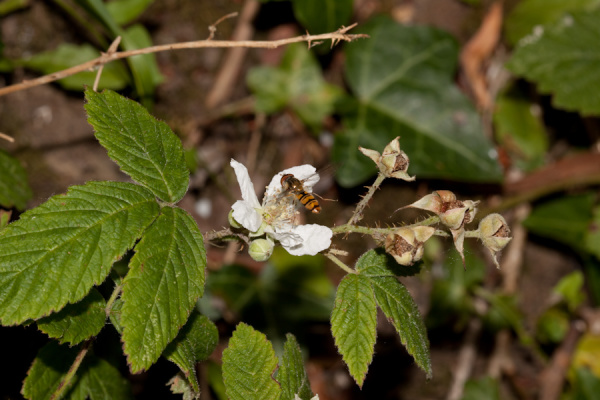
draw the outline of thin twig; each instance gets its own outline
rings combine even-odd
[[[0,133],[0,138],[1,138],[9,142],[13,143],[15,141],[14,138],[8,135],[1,132]]]
[[[225,20],[230,18],[234,18],[238,16],[238,12],[232,12],[220,18],[213,24],[208,27],[210,33],[207,39],[205,40],[212,40],[214,37],[214,33],[215,35],[217,25],[224,21]]]
[[[150,54],[165,51],[185,49],[245,47],[252,48],[275,48],[293,43],[306,42],[317,40],[347,41],[349,42],[359,38],[368,38],[367,34],[347,34],[348,31],[356,26],[356,23],[350,26],[342,28],[335,32],[316,35],[304,35],[291,38],[269,41],[238,41],[204,40],[161,45],[153,46],[145,48],[127,51],[117,52],[111,55],[104,55],[70,68],[30,80],[26,80],[20,83],[8,86],[0,89],[0,96],[48,83],[73,75],[80,72],[93,69],[109,62],[137,55]]]
[[[101,57],[106,57],[110,56],[116,52],[121,41],[121,36],[117,36],[114,41],[110,45],[108,50],[107,53],[102,53]],[[103,71],[104,65],[103,63],[99,68],[93,85],[93,91],[96,92],[98,87],[101,75]]]
[[[581,336],[583,334],[584,328],[582,321],[573,321],[567,334],[561,345],[554,352],[550,363],[542,372],[540,376],[540,391],[539,400],[551,400],[558,399],[563,390],[564,380],[572,360],[573,354]]]
[[[247,48],[229,48],[222,61],[210,92],[207,94],[205,102],[207,108],[211,109],[220,104],[230,96],[241,68],[244,59],[247,52]],[[258,12],[260,6],[257,0],[246,0],[236,26],[230,40],[238,41],[251,39],[254,33],[254,29],[252,22]],[[211,37],[215,32],[211,31]]]
[[[91,346],[93,339],[88,339],[90,340],[85,341],[82,346],[74,361],[69,370],[63,379],[60,383],[56,391],[51,395],[50,400],[55,400],[61,398],[65,391],[69,386],[72,380]]]
[[[476,352],[477,348],[476,343],[482,329],[482,320],[477,316],[473,316],[470,321],[464,336],[464,340],[458,355],[457,364],[453,369],[453,380],[447,396],[445,400],[457,400],[461,399],[464,391],[464,386],[471,374],[476,357]],[[480,302],[475,305],[477,308],[482,309],[486,307],[483,301],[479,300]]]

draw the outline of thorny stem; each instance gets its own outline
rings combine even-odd
[[[302,42],[307,42],[309,47],[319,41],[327,40],[331,40],[333,46],[341,41],[352,41],[359,38],[365,38],[369,35],[361,34],[347,34],[346,32],[355,27],[356,23],[348,27],[344,27],[334,32],[316,35],[304,35],[291,38],[269,41],[236,41],[210,40],[203,40],[170,44],[153,46],[145,48],[127,51],[117,52],[110,54],[103,54],[99,57],[79,65],[60,71],[31,80],[27,80],[20,83],[8,86],[0,89],[0,96],[58,80],[86,70],[92,69],[116,60],[138,55],[148,54],[166,51],[184,49],[211,48],[225,48],[236,47],[259,48],[277,48],[288,44]]]
[[[362,219],[362,214],[367,204],[375,192],[379,187],[385,178],[385,176],[380,172],[377,177],[374,183],[370,186],[368,191],[362,199],[358,204],[352,216],[346,225],[352,225]]]
[[[342,225],[331,228],[334,234],[351,233],[359,233],[371,235],[376,235],[387,234],[393,232],[399,228],[398,226],[393,226],[385,228],[372,228],[364,226],[354,225],[348,223],[343,225]],[[426,219],[416,223],[408,225],[403,225],[403,227],[426,226],[432,225],[438,223],[440,220],[438,216],[433,216]],[[436,235],[444,236],[448,236],[447,232],[441,231],[436,231]]]
[[[60,383],[57,389],[50,398],[50,400],[55,400],[61,398],[67,388],[68,388],[71,381],[75,375],[82,362],[88,351],[91,346],[93,339],[88,339],[90,340],[85,341],[82,346],[73,363],[64,378]]]
[[[249,245],[250,242],[247,236],[242,234],[233,232],[230,228],[226,228],[219,231],[212,231],[204,234],[203,236],[205,240],[210,241],[218,240],[225,241],[230,241],[236,238],[240,239]]]
[[[324,255],[332,261],[342,269],[348,273],[354,274],[358,273],[355,270],[348,266],[334,255],[330,252],[324,253]]]

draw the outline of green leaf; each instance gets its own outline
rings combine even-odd
[[[564,311],[556,307],[554,307],[545,311],[540,317],[537,322],[536,329],[536,337],[541,343],[548,344],[558,344],[562,342],[568,331],[570,323],[569,315]]]
[[[587,293],[589,294],[590,303],[594,306],[600,305],[600,259],[592,256],[588,256],[586,257],[582,257],[582,262],[583,270],[585,274],[585,281],[587,289]]]
[[[426,329],[416,304],[405,286],[394,277],[370,277],[372,283],[377,303],[388,319],[395,327],[400,337],[402,343],[413,357],[418,366],[424,371],[429,379],[432,377],[432,370],[429,349],[429,342]]]
[[[587,331],[580,338],[574,353],[571,359],[570,367],[573,369],[577,369],[583,367],[591,369],[596,376],[600,376],[600,335]]]
[[[80,5],[105,26],[105,27],[111,34],[113,39],[120,35],[122,39],[121,46],[124,50],[133,50],[151,45],[150,39],[145,28],[141,28],[137,26],[131,28],[126,31],[121,28],[113,18],[109,12],[104,2],[100,0],[74,0]],[[143,101],[146,106],[151,105],[151,98],[154,94],[155,86],[162,81],[162,76],[158,72],[158,68],[154,54],[149,54],[130,57],[127,60],[133,75],[136,89],[138,95]]]
[[[132,399],[133,397],[129,383],[120,373],[115,367],[105,360],[92,356],[88,355],[77,372],[77,380],[75,384],[68,393],[66,397],[72,400],[84,400],[88,399],[95,400],[111,400]]]
[[[0,230],[4,228],[9,224],[12,213],[12,211],[9,211],[0,209]]]
[[[22,389],[22,393],[25,398],[37,400],[50,399],[53,393],[57,390],[59,385],[66,375],[70,367],[74,361],[79,351],[79,347],[71,347],[64,345],[60,345],[54,341],[50,341],[40,350],[27,374]],[[72,384],[77,379],[73,379],[71,383]]]
[[[54,196],[45,203],[21,215],[20,220],[11,224],[0,232],[0,319],[3,325],[17,324],[29,319],[36,319],[61,309],[68,303],[75,303],[85,296],[93,286],[102,283],[110,271],[112,264],[131,248],[142,233],[158,214],[158,206],[153,195],[141,186],[129,183],[113,182],[90,182],[82,186],[72,186],[66,194]]]
[[[508,63],[507,67],[516,74],[536,83],[540,92],[553,95],[553,102],[556,107],[572,111],[578,111],[585,115],[600,115],[600,95],[597,90],[600,85],[600,72],[597,67],[600,57],[600,27],[597,22],[600,17],[600,8],[593,11],[583,11],[570,14],[565,16],[555,23],[545,26],[519,42],[519,44]]]
[[[471,379],[466,382],[463,395],[462,400],[479,400],[483,399],[490,400],[501,400],[498,382],[494,379],[490,377],[484,377],[477,380]]]
[[[456,323],[456,328],[466,325],[476,312],[474,307],[473,296],[473,291],[483,283],[486,271],[486,266],[484,262],[465,246],[465,260],[466,270],[461,260],[455,253],[449,253],[443,263],[443,275],[434,280],[431,295],[431,307],[427,316],[427,326],[435,327],[450,323]]]
[[[59,312],[43,318],[37,321],[38,328],[52,338],[58,339],[61,344],[66,343],[73,345],[98,334],[105,324],[106,319],[106,315],[105,311],[106,303],[103,297],[96,289],[92,289],[87,296],[77,303],[68,305]]]
[[[401,136],[401,147],[410,157],[409,174],[421,177],[452,179],[466,181],[491,182],[501,181],[502,176],[492,143],[486,138],[477,113],[470,102],[459,90],[454,83],[458,51],[457,43],[450,34],[433,28],[421,26],[403,26],[384,18],[379,18],[363,27],[360,31],[369,35],[371,39],[354,42],[346,47],[346,73],[347,81],[358,101],[356,113],[344,118],[344,131],[336,135],[333,151],[334,162],[341,163],[337,173],[338,182],[345,187],[359,184],[375,173],[375,167],[372,161],[357,151],[358,145],[381,152],[387,144],[397,136]]]
[[[218,400],[228,400],[225,387],[223,380],[223,376],[222,372],[221,365],[215,362],[209,360],[207,363],[207,367],[208,371],[207,375],[207,379],[212,390]]]
[[[258,328],[267,326],[271,330],[275,329],[283,336],[288,331],[301,330],[307,321],[329,321],[335,296],[335,289],[326,276],[323,256],[292,256],[284,250],[280,248],[275,250],[269,262],[258,276],[246,268],[235,265],[228,265],[208,275],[207,287],[211,293],[224,299],[229,309],[239,315],[241,319]],[[269,309],[269,319],[265,318],[264,309]]]
[[[355,274],[348,274],[342,280],[337,289],[335,305],[331,317],[332,333],[337,347],[349,369],[351,375],[361,388],[368,368],[372,360],[376,338],[376,318],[377,314],[373,288],[370,279],[364,276]]]
[[[239,323],[229,342],[228,348],[223,351],[223,377],[228,398],[232,400],[260,400],[269,399],[278,400],[281,394],[281,389],[278,383],[272,378],[277,366],[277,358],[271,344],[264,334],[243,323]]]
[[[382,247],[365,252],[356,262],[356,269],[361,275],[370,277],[393,276],[411,276],[419,273],[422,265],[422,263],[416,263],[411,266],[407,266],[399,265]]]
[[[179,201],[186,193],[189,182],[189,171],[186,166],[181,142],[168,126],[164,122],[156,120],[144,107],[111,91],[105,91],[99,94],[88,89],[85,94],[87,99],[86,110],[88,114],[88,122],[93,126],[99,141],[108,151],[108,155],[119,164],[120,168],[138,182],[147,187],[161,200],[172,203]]]
[[[521,93],[513,89],[500,95],[497,99],[493,118],[494,122],[496,139],[508,153],[516,166],[522,170],[531,171],[543,165],[548,145],[548,136],[539,114],[534,114],[535,106]]]
[[[32,191],[28,184],[27,173],[18,160],[14,158],[2,150],[0,150],[0,171],[3,171],[0,175],[0,206],[8,208],[15,207],[20,210],[24,209],[28,200],[32,197]]]
[[[575,271],[561,278],[561,280],[557,283],[553,289],[553,292],[561,296],[567,304],[569,311],[573,312],[585,301],[584,278],[582,271]]]
[[[546,202],[535,207],[527,218],[523,221],[523,225],[531,232],[542,236],[548,237],[568,245],[579,251],[585,251],[585,236],[592,218],[592,209],[595,199],[595,195],[590,193],[579,195],[567,196]]]
[[[28,0],[4,0],[0,2],[0,17],[7,15],[20,9],[27,8],[29,4]]]
[[[596,399],[600,390],[600,379],[589,367],[580,367],[575,370],[574,394],[572,399],[576,400],[592,400]]]
[[[305,29],[312,34],[316,34],[333,32],[348,24],[353,12],[353,0],[293,0],[292,4],[295,16]]]
[[[196,400],[200,399],[200,393],[195,391],[190,385],[184,375],[180,370],[172,379],[167,382],[167,386],[169,386],[171,393],[176,394],[181,394],[183,400]]]
[[[111,308],[109,318],[111,323],[119,334],[122,335],[123,329],[121,318],[123,303],[122,298],[117,298],[114,302]]]
[[[568,12],[572,12],[580,10],[590,11],[600,5],[600,0],[523,0],[518,3],[507,17],[505,27],[506,38],[510,44],[515,45],[521,39],[532,32],[535,27],[544,25],[555,22],[563,15]]]
[[[121,26],[130,23],[143,13],[154,0],[112,0],[105,5],[110,15],[115,22],[117,24]]]
[[[592,254],[598,259],[600,259],[600,206],[593,207],[593,216],[588,228],[585,233],[585,247],[588,252]]]
[[[217,328],[207,317],[193,311],[188,321],[175,340],[170,343],[163,354],[169,360],[176,364],[184,374],[196,393],[200,392],[196,375],[195,364],[200,361],[206,360],[216,347],[219,337]]]
[[[146,232],[135,248],[136,253],[130,262],[130,271],[124,280],[122,317],[124,350],[133,373],[149,368],[156,361],[168,344],[176,337],[179,330],[186,322],[198,298],[202,296],[205,278],[206,257],[202,236],[194,220],[187,212],[178,208],[164,207],[159,217]]]
[[[63,43],[53,50],[37,54],[19,62],[27,68],[46,74],[50,74],[87,62],[100,56],[100,52],[89,44],[76,45],[67,43]],[[130,82],[129,73],[123,64],[119,61],[115,61],[105,65],[102,74],[99,84],[100,89],[105,89],[119,90],[125,88]],[[95,80],[98,71],[85,71],[56,81],[65,89],[72,90],[81,91],[86,85],[91,87]]]
[[[294,400],[296,394],[303,400],[310,400],[313,396],[305,369],[301,352],[298,343],[293,335],[288,333],[286,336],[286,341],[284,345],[284,351],[280,368],[277,374],[277,381],[280,383],[282,391],[280,400]]]
[[[321,69],[312,53],[302,44],[289,45],[279,67],[257,67],[250,70],[247,79],[247,84],[256,97],[255,107],[259,111],[269,114],[274,113],[288,106],[314,131],[318,131],[321,126],[323,119],[333,112],[333,104],[341,92],[339,88],[325,82]]]
[[[127,60],[130,65],[132,72],[138,96],[141,98],[143,104],[147,107],[152,104],[152,100],[156,86],[163,82],[164,78],[159,70],[155,54],[146,54],[130,57]],[[152,46],[153,44],[149,33],[144,26],[137,24],[132,26],[122,33],[123,42],[123,47],[127,50],[133,50]]]

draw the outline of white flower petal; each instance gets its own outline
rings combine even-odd
[[[298,235],[302,238],[302,242],[293,246],[287,246],[282,243],[283,247],[292,255],[300,256],[303,255],[314,255],[330,247],[333,233],[330,228],[315,224],[310,224],[306,225],[302,225],[295,227],[291,232]]]
[[[320,177],[316,172],[316,168],[308,164],[298,166],[286,169],[280,172],[273,177],[266,190],[265,197],[279,194],[281,190],[281,177],[285,174],[291,174],[299,180],[305,180],[303,183],[305,189],[309,192],[311,191],[313,186],[318,182]]]
[[[298,234],[291,231],[280,231],[278,232],[273,232],[272,236],[281,243],[284,248],[293,247],[301,245],[304,239]]]
[[[250,204],[249,205],[255,208],[260,208],[260,204],[256,195],[254,187],[250,179],[248,171],[246,167],[242,164],[231,158],[230,165],[234,169],[241,191],[242,199]],[[242,222],[236,218],[240,223]]]
[[[234,219],[245,228],[252,232],[256,232],[260,227],[262,223],[262,215],[258,212],[256,208],[251,205],[246,201],[238,200],[232,205],[233,212],[232,214]]]

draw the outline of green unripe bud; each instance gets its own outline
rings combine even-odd
[[[266,239],[257,239],[252,241],[249,248],[249,254],[254,261],[262,262],[268,260],[273,253],[274,245],[273,241]]]
[[[237,229],[243,228],[242,227],[242,225],[240,224],[234,219],[233,214],[233,210],[230,210],[230,211],[228,215],[228,221],[231,227]]]

